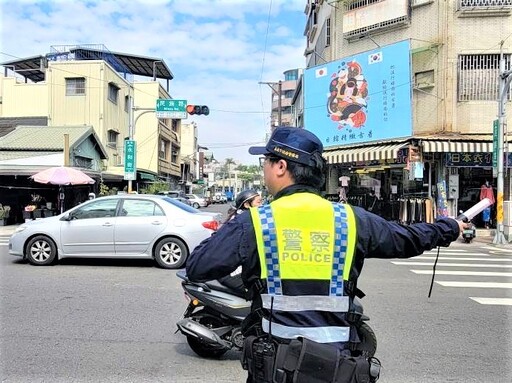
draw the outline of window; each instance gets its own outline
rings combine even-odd
[[[108,86],[108,99],[114,103],[115,104],[117,104],[118,100],[119,87],[115,84],[113,83],[109,83]]]
[[[476,54],[474,55],[459,55],[458,62],[458,101],[494,101],[498,100],[499,85],[498,81],[500,54]],[[511,53],[505,56],[505,70],[511,70]],[[511,99],[509,91],[508,99]]]
[[[385,0],[354,0],[354,1],[346,3],[347,10],[352,10],[360,8],[365,7],[372,4],[377,3]]]
[[[325,45],[326,47],[330,46],[331,42],[331,19],[329,18],[326,19],[325,39]]]
[[[125,96],[124,108],[125,112],[129,112],[130,108],[131,104],[130,106],[130,98],[129,96]]]
[[[125,217],[144,217],[159,216],[163,216],[164,214],[163,210],[156,204],[152,201],[141,200],[131,199],[124,200],[119,215]]]
[[[172,123],[171,125],[172,131],[177,133],[178,132],[178,128],[179,120],[174,119],[173,118]]]
[[[99,218],[114,217],[117,205],[118,199],[110,199],[102,200],[98,199],[98,200],[88,204],[76,210],[71,213],[71,219],[86,219]]]
[[[160,140],[159,151],[159,158],[164,160],[168,160],[169,158],[169,152],[170,142],[161,138]]]
[[[459,4],[459,10],[467,10],[487,8],[493,8],[512,7],[512,0],[458,0]]]
[[[298,78],[298,70],[289,70],[291,71],[287,71],[284,73],[285,77],[285,81],[296,81]]]
[[[429,71],[417,72],[415,74],[415,82],[414,86],[418,89],[429,88],[434,87],[434,70],[427,70]]]
[[[285,91],[284,92],[284,97],[287,98],[292,98],[294,94],[295,90],[287,90]]]
[[[178,163],[179,148],[173,146],[171,152],[171,162],[174,163]]]
[[[116,131],[112,130],[108,130],[107,135],[108,133],[108,140],[107,142],[108,146],[115,148],[117,148],[117,145],[119,133]]]
[[[66,83],[66,96],[81,95],[85,95],[85,78],[81,77],[79,78],[67,78],[65,79]]]

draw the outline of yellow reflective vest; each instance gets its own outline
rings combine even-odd
[[[288,339],[304,337],[320,343],[345,342],[350,341],[350,325],[345,318],[351,302],[345,285],[349,280],[353,261],[356,238],[356,226],[353,211],[349,205],[334,204],[313,193],[297,193],[274,200],[271,205],[264,205],[258,208],[251,208],[251,215],[256,236],[261,268],[261,278],[267,280],[267,293],[262,295],[262,304],[266,314],[262,322],[263,331],[268,332],[271,327],[272,335]]]

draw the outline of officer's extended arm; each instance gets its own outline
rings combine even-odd
[[[186,268],[187,275],[190,280],[201,282],[217,279],[226,276],[236,269],[241,263],[239,252],[239,248],[243,232],[240,225],[234,220],[232,220],[223,225],[214,235],[200,243],[190,255],[187,261]]]
[[[356,220],[358,227],[358,239],[357,250],[363,252],[366,258],[406,258],[419,255],[426,251],[438,246],[447,246],[453,241],[457,239],[460,233],[460,229],[459,222],[453,219],[447,218],[440,219],[435,223],[419,223],[408,225],[403,225],[393,222],[387,221],[379,216],[358,208],[354,208],[356,215]]]

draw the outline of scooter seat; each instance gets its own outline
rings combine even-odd
[[[229,287],[222,284],[216,280],[212,280],[214,281],[209,281],[205,282],[206,285],[213,290],[224,292],[233,295],[246,299],[246,295],[245,291],[239,291],[238,289],[234,289]]]

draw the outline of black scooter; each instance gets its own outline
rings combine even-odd
[[[182,279],[182,286],[189,301],[188,306],[181,320],[177,322],[178,331],[187,337],[187,341],[192,350],[201,357],[217,358],[231,349],[238,350],[242,349],[244,339],[240,327],[243,320],[250,312],[251,306],[251,301],[247,301],[242,294],[223,285],[216,281],[211,281],[204,283],[198,283],[189,281],[184,270],[177,272],[177,276]],[[370,357],[376,353],[377,341],[375,333],[367,323],[370,318],[363,314],[363,307],[356,297],[353,303],[352,310],[359,319],[356,323],[357,331],[361,342],[355,347],[355,352],[366,352]]]
[[[475,226],[472,222],[468,220],[469,226],[470,227],[465,228],[462,233],[462,237],[465,243],[471,243],[472,241],[476,236],[476,230]],[[463,212],[461,209],[458,213],[463,214]]]

